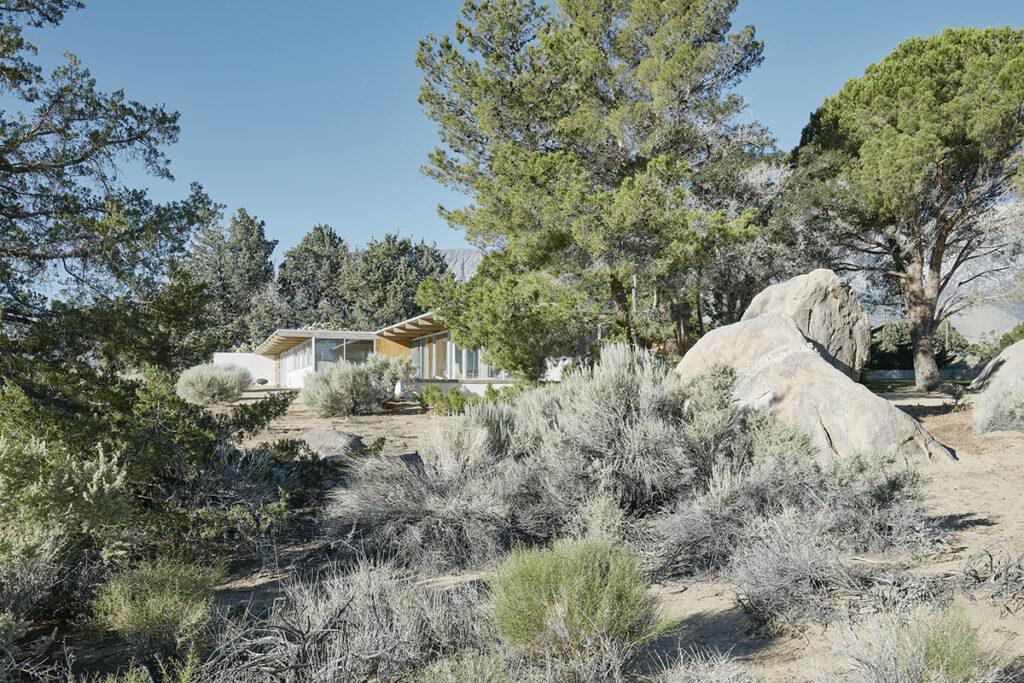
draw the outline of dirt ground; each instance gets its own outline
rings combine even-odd
[[[930,513],[952,530],[948,549],[917,564],[912,571],[924,575],[958,571],[972,554],[997,545],[1024,552],[1024,432],[1007,432],[978,435],[973,430],[970,407],[952,411],[944,398],[907,392],[885,396],[918,419],[940,441],[956,450],[958,461],[926,463],[922,468],[927,477],[926,494]],[[856,623],[841,623],[815,628],[795,636],[767,637],[758,633],[743,611],[736,606],[729,586],[705,582],[656,586],[666,616],[682,620],[684,629],[678,643],[684,647],[710,647],[729,652],[747,663],[751,671],[768,682],[837,680],[847,669],[842,654],[845,635],[861,627]],[[1024,615],[1010,616],[987,604],[956,598],[956,605],[963,607],[973,625],[979,628],[987,644],[1008,664],[1018,669],[1024,662]]]
[[[926,495],[930,513],[950,530],[950,543],[943,551],[914,563],[911,571],[925,575],[958,571],[973,553],[998,545],[1024,553],[1024,433],[1008,432],[977,435],[972,428],[970,406],[953,411],[943,397],[904,392],[884,396],[921,421],[936,438],[956,451],[958,461],[923,463],[922,470],[927,475]],[[797,635],[766,636],[758,632],[744,612],[736,606],[734,593],[728,585],[704,581],[656,585],[654,589],[666,618],[681,622],[680,632],[660,645],[667,655],[681,648],[714,648],[739,658],[762,680],[775,682],[836,680],[847,667],[842,651],[847,634],[860,628],[857,622],[843,622],[811,629]],[[423,414],[411,406],[394,414],[336,419],[317,418],[307,406],[297,403],[258,440],[263,441],[294,437],[309,429],[332,427],[359,435],[367,445],[379,437],[385,437],[384,453],[398,456],[416,452],[419,437],[437,417]],[[990,648],[999,652],[1002,659],[1018,668],[1024,665],[1024,614],[1009,617],[988,604],[956,598],[974,625],[979,628]],[[224,587],[224,594],[239,598],[249,591],[271,590],[288,570],[270,576],[241,578]]]
[[[419,438],[433,421],[447,419],[423,413],[418,405],[406,404],[384,414],[341,418],[319,418],[310,407],[296,399],[285,416],[271,423],[270,427],[246,445],[298,438],[305,431],[326,428],[332,428],[359,436],[367,446],[379,438],[384,438],[383,454],[399,456],[417,452]]]

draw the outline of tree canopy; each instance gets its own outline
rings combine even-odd
[[[715,140],[738,134],[735,118],[745,104],[729,90],[761,60],[762,47],[751,26],[733,32],[730,20],[736,0],[562,0],[554,11],[531,0],[466,1],[453,36],[422,39],[416,60],[424,74],[420,100],[428,116],[438,123],[442,146],[431,153],[424,172],[451,188],[469,194],[474,202],[466,208],[439,210],[453,226],[466,229],[470,241],[487,250],[507,252],[517,264],[555,276],[562,284],[593,292],[620,334],[641,343],[631,285],[635,277],[646,299],[653,297],[664,307],[678,294],[679,282],[669,275],[688,269],[706,224],[720,237],[745,233],[750,215],[697,221],[691,199],[695,175],[720,149]],[[604,283],[598,289],[584,283]]]
[[[291,319],[287,324],[300,327],[316,324],[338,327],[351,319],[351,300],[342,284],[350,279],[351,271],[355,266],[356,258],[346,241],[337,234],[331,226],[324,224],[315,225],[294,247],[285,252],[278,274],[277,282],[280,295],[291,311]]]
[[[423,281],[437,281],[447,270],[447,263],[436,247],[388,233],[381,240],[371,240],[364,251],[359,253],[358,261],[352,272],[348,287],[352,305],[351,326],[364,330],[376,330],[393,323],[410,318],[422,312],[416,301],[417,289]]]
[[[172,178],[163,148],[175,142],[179,133],[178,114],[128,99],[122,91],[100,92],[93,78],[74,55],[67,55],[66,62],[48,74],[31,61],[36,49],[24,38],[24,26],[42,27],[59,23],[67,11],[82,6],[73,0],[7,0],[0,3],[0,93],[7,103],[0,115],[0,304],[3,325],[28,325],[47,314],[48,304],[65,290],[77,300],[109,299],[122,293],[143,294],[157,288],[166,272],[168,256],[180,251],[192,228],[206,220],[212,207],[197,185],[187,199],[158,206],[144,192],[121,182],[122,162],[133,159],[156,178]]]
[[[184,263],[196,281],[205,285],[208,304],[203,332],[204,336],[213,340],[218,347],[223,349],[232,348],[249,341],[249,318],[252,314],[257,298],[274,280],[274,267],[271,257],[277,241],[265,237],[265,223],[240,207],[231,218],[226,228],[219,223],[206,226],[197,233]]]
[[[930,389],[939,382],[931,340],[936,326],[965,305],[963,285],[1007,266],[1009,257],[1020,249],[1022,226],[997,219],[1003,207],[1021,188],[1024,123],[1024,31],[1005,29],[950,29],[935,37],[907,39],[879,63],[868,67],[863,77],[852,79],[813,114],[794,155],[798,170],[783,216],[802,225],[810,239],[818,241],[841,269],[875,272],[899,293],[913,338],[918,385]]]

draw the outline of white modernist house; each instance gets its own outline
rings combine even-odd
[[[304,386],[306,374],[322,370],[340,360],[362,363],[373,350],[375,337],[374,332],[338,330],[306,329],[277,329],[251,353],[214,353],[213,364],[235,364],[249,369],[255,380],[265,379],[267,387],[300,388]]]
[[[235,364],[249,369],[255,380],[265,379],[263,386],[270,388],[302,388],[309,373],[317,372],[340,360],[358,363],[364,361],[371,352],[408,359],[414,368],[413,381],[401,389],[421,392],[427,384],[436,384],[444,391],[455,389],[466,394],[482,394],[489,385],[499,388],[513,382],[509,374],[483,362],[481,349],[468,349],[457,345],[450,339],[449,330],[431,313],[426,313],[373,332],[317,329],[277,329],[251,353],[214,353],[213,364]]]
[[[483,394],[489,384],[496,388],[512,384],[512,377],[507,373],[483,362],[483,350],[461,347],[453,341],[447,328],[433,313],[429,312],[375,331],[374,348],[376,352],[384,355],[409,359],[415,371],[409,388],[419,393],[427,385],[436,384],[445,392],[455,389],[465,394]]]

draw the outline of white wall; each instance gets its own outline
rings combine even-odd
[[[284,373],[282,384],[287,387],[294,388],[300,388],[304,387],[306,376],[314,371],[312,367],[308,367],[308,366]]]
[[[268,385],[272,386],[276,384],[276,360],[270,357],[251,353],[223,352],[215,352],[213,358],[213,365],[224,365],[233,364],[249,370],[255,380],[262,378],[266,379]]]

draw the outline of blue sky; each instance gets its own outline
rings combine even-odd
[[[59,28],[30,33],[44,63],[54,64],[64,49],[76,53],[105,89],[123,88],[129,97],[181,111],[181,141],[169,150],[176,183],[139,177],[159,200],[182,197],[190,181],[199,181],[229,212],[241,205],[267,222],[269,235],[280,241],[279,251],[294,244],[314,223],[327,222],[355,245],[393,230],[446,247],[464,246],[462,233],[451,229],[435,214],[438,203],[453,205],[464,201],[421,175],[418,169],[437,139],[434,125],[423,116],[416,100],[420,77],[413,61],[418,37],[451,31],[461,0],[298,0],[286,3],[263,0],[87,0],[86,9],[71,13]],[[764,64],[739,88],[750,102],[749,116],[769,125],[785,150],[794,146],[811,110],[908,36],[934,34],[946,26],[1024,25],[1024,0],[741,0],[735,24],[754,24],[766,45]]]

